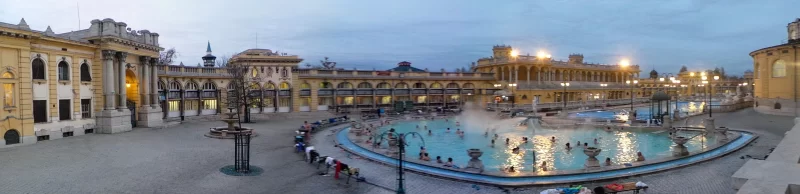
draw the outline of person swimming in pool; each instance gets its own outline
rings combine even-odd
[[[506,138],[506,145],[508,145],[510,140],[509,138]]]
[[[572,149],[570,145],[570,143],[566,143],[566,148],[567,150],[571,150]]]
[[[450,132],[450,128],[447,128],[446,131],[448,134]]]
[[[493,139],[492,138],[490,146],[493,148],[495,144],[495,140]]]
[[[556,140],[556,139],[553,135],[551,138],[551,142],[555,142]]]

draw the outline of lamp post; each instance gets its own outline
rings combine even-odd
[[[602,89],[603,97],[603,103],[602,101],[604,108],[605,106],[605,101],[607,97],[606,90],[605,88],[609,85],[605,83],[604,83],[600,84],[600,85]]]
[[[634,110],[634,102],[633,104],[634,98],[634,93],[633,91],[634,85],[638,84],[638,80],[626,80],[626,84],[629,85],[630,90],[631,102],[630,100],[631,114]]]
[[[565,91],[562,93],[563,105],[562,112],[563,110],[565,114],[566,113],[567,103],[567,99],[566,95],[567,87],[571,84],[567,82],[562,82],[561,85],[563,87],[563,91]]]
[[[405,147],[408,145],[406,141],[407,137],[410,135],[414,138],[419,137],[421,140],[423,148],[425,144],[424,139],[421,134],[415,132],[403,133],[399,133],[395,132],[394,127],[389,130],[379,135],[381,139],[376,142],[383,142],[385,137],[388,145],[392,139],[396,138],[398,149],[399,147],[398,158],[398,183],[396,193],[399,194],[405,194],[404,185],[404,169],[403,167],[405,151]]]
[[[712,80],[705,81],[708,79],[707,76],[703,76],[702,79],[703,84],[707,84],[708,86],[708,102],[709,114],[709,118],[713,117],[713,110],[711,106],[711,93],[713,89],[713,88],[712,84],[708,83]],[[715,81],[719,80],[719,76],[714,76],[713,79]]]

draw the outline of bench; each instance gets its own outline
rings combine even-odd
[[[628,182],[624,183],[618,183],[624,187],[620,190],[612,190],[608,188],[604,187],[603,188],[605,189],[605,193],[612,194],[616,194],[622,192],[626,192],[630,191],[634,193],[634,194],[638,194],[642,188],[643,189],[648,188],[646,187],[638,187],[636,186],[636,182]]]

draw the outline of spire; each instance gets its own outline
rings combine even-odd
[[[30,30],[30,28],[24,19],[25,18],[22,18],[17,26],[18,26],[19,30],[20,29]]]
[[[207,54],[211,54],[212,52],[210,45],[210,40],[207,45],[207,52],[206,50]]]
[[[51,28],[49,25],[44,33],[45,35],[50,36],[54,36],[55,34]]]

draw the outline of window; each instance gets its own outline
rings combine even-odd
[[[15,107],[15,98],[14,100],[15,95],[14,94],[15,90],[14,83],[5,83],[3,84],[4,100],[4,107]]]
[[[37,58],[33,60],[32,65],[32,79],[45,79],[45,65],[43,60],[39,58]]]
[[[14,77],[13,73],[9,72],[6,72],[2,74],[2,78],[14,78]]]
[[[306,97],[304,98],[300,98],[300,106],[309,106],[310,104],[310,98]]]
[[[283,81],[280,85],[280,89],[282,90],[286,90],[290,89],[290,85],[288,83],[284,82]]]
[[[203,85],[203,92],[202,97],[205,98],[216,98],[216,87],[212,82],[208,82]]]
[[[168,106],[169,104],[169,111],[171,112],[175,112],[180,111],[179,106],[180,106],[179,101],[175,100],[170,100]]]
[[[274,83],[270,82],[265,85],[265,90],[275,90],[276,88]]]
[[[449,83],[447,86],[447,88],[459,88],[459,85],[455,83]]]
[[[426,101],[427,96],[417,96],[417,100],[416,103],[425,103]]]
[[[290,101],[291,103],[291,98],[287,97],[281,97],[279,100],[279,107],[289,107],[291,106]]]
[[[284,67],[281,72],[281,77],[287,77],[289,76],[288,71],[286,67]]]
[[[58,80],[69,80],[69,66],[65,61],[61,61],[58,65]]]
[[[439,83],[433,83],[432,85],[431,83],[431,88],[442,88],[442,85]]]
[[[187,100],[189,101],[184,101],[185,105],[184,103],[185,107],[184,110],[198,110],[198,106],[199,102],[195,100]]]
[[[381,99],[380,104],[390,104],[391,102],[391,96],[382,96]]]
[[[470,83],[466,83],[465,85],[464,83],[464,88],[474,88],[474,84]]]
[[[188,82],[185,89],[186,91],[185,98],[198,98],[198,90],[197,92],[198,87],[197,83],[191,81],[189,82]]]
[[[41,123],[48,122],[47,115],[47,104],[46,100],[33,100],[33,110],[34,122],[37,123]]]
[[[358,88],[372,88],[371,84],[367,82],[362,82],[358,84]]]
[[[421,83],[415,83],[414,86],[414,88],[426,88],[425,84]]]
[[[81,112],[82,118],[91,118],[91,110],[92,112],[91,105],[91,99],[81,99]]]
[[[786,72],[785,61],[783,60],[778,60],[773,64],[772,69],[772,76],[773,78],[784,77],[786,76]]]
[[[379,83],[377,86],[377,88],[388,89],[392,87],[387,83],[383,82],[384,83]]]
[[[217,108],[217,100],[204,100],[203,103],[203,109],[210,110],[218,109]]]
[[[337,88],[344,89],[348,89],[352,88],[352,84],[351,84],[348,82],[341,82],[343,83],[339,83],[337,86]]]
[[[300,89],[310,89],[310,84],[309,84],[305,82],[300,85]]]
[[[404,83],[400,83],[396,84],[395,88],[402,89],[406,89],[408,88],[408,84]]]
[[[251,72],[251,77],[255,78],[256,77],[258,76],[258,70],[254,68]]]
[[[322,89],[328,89],[332,88],[332,87],[331,83],[327,82],[322,82],[319,84],[319,88]]]
[[[71,114],[70,110],[71,110],[70,104],[71,104],[69,99],[62,99],[60,100],[59,101],[59,120],[70,120],[71,118]]]
[[[82,63],[80,69],[80,77],[81,81],[91,81],[91,78],[90,71],[89,67],[87,63]]]

